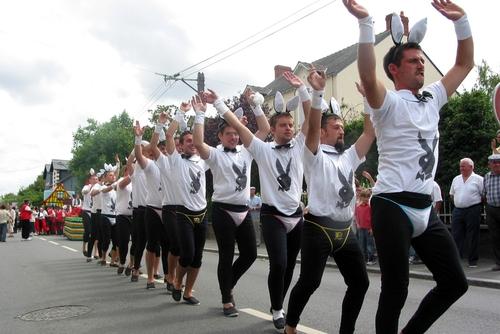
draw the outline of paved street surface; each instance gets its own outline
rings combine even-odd
[[[131,283],[128,277],[116,275],[116,268],[97,266],[95,262],[86,263],[81,251],[81,242],[71,241],[59,236],[34,237],[32,241],[21,241],[18,233],[15,238],[9,238],[7,243],[0,243],[0,253],[2,257],[2,267],[0,271],[0,334],[21,333],[213,333],[276,333],[268,315],[269,305],[266,281],[268,261],[264,258],[258,259],[251,269],[241,280],[235,291],[235,299],[241,315],[236,318],[226,318],[222,316],[220,300],[216,277],[217,253],[205,252],[203,264],[194,295],[201,301],[201,306],[191,306],[173,301],[161,284],[157,284],[157,289],[146,290],[144,277],[137,283]],[[471,286],[467,294],[454,305],[431,329],[428,333],[473,334],[500,332],[500,289],[488,287]],[[337,333],[340,315],[339,311],[345,287],[341,276],[335,268],[327,268],[321,287],[312,297],[302,317],[303,333]],[[370,286],[357,325],[357,333],[374,333],[374,317],[378,298],[380,277],[374,269],[370,274]],[[432,281],[412,277],[408,299],[401,315],[401,323],[406,322],[417,307],[422,297],[433,285]],[[467,275],[475,275],[478,280],[491,281],[495,287],[500,275],[489,272],[489,263],[481,264]],[[207,250],[216,247],[212,240],[207,245]],[[425,273],[423,266],[412,266],[418,271]],[[258,253],[265,257],[265,251],[261,246]]]

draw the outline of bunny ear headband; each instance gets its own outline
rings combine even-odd
[[[330,102],[328,105],[323,99],[322,103],[322,107],[321,105],[323,115],[327,116],[330,115],[335,115],[339,117],[341,117],[341,111],[340,107],[338,103],[334,97],[331,97]]]
[[[238,107],[233,113],[240,121],[243,116],[244,114],[243,108],[242,107]],[[227,124],[227,123],[223,116],[221,116],[219,121],[218,128],[218,132],[220,132]]]
[[[100,169],[100,171],[95,175],[99,178],[101,178],[105,172],[105,171],[104,169]]]
[[[95,175],[95,172],[93,168],[90,168],[89,175],[91,176]]]
[[[404,34],[404,27],[400,15],[393,13],[392,15],[390,28],[393,41],[395,45],[401,45]],[[427,17],[419,21],[410,29],[407,41],[408,42],[418,43],[417,44],[421,43],[425,35],[427,28]]]
[[[285,113],[283,112],[289,113],[292,111],[296,110],[298,106],[300,101],[300,97],[299,96],[295,96],[286,103],[286,110],[285,108],[285,104],[284,99],[281,93],[282,92],[277,91],[275,95],[274,104],[275,114]]]
[[[116,172],[116,171],[118,167],[119,166],[114,166],[111,164],[104,163],[104,171],[107,172]]]

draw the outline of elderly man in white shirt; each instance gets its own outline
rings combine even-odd
[[[474,162],[469,158],[464,158],[460,160],[460,174],[453,179],[450,189],[450,193],[455,207],[452,213],[452,220],[451,224],[452,234],[458,249],[462,259],[466,253],[468,257],[468,265],[472,268],[477,267],[477,263],[479,258],[479,238],[482,207],[483,177],[474,173]]]

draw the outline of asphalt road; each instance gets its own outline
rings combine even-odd
[[[235,290],[235,299],[241,316],[235,318],[225,318],[222,314],[216,275],[217,254],[205,253],[203,264],[194,295],[201,301],[201,306],[191,306],[173,301],[161,284],[151,290],[145,290],[145,279],[141,278],[138,283],[133,283],[125,276],[117,276],[115,268],[97,266],[95,262],[86,263],[81,252],[81,242],[70,241],[62,237],[52,236],[42,239],[36,237],[31,241],[19,241],[19,235],[5,243],[0,243],[0,253],[2,260],[0,275],[0,334],[21,333],[190,333],[277,333],[268,318],[269,302],[267,287],[267,260],[258,260],[241,280]],[[470,286],[469,291],[438,320],[427,333],[440,333],[461,334],[500,333],[500,290]],[[301,324],[307,326],[305,333],[337,333],[340,316],[340,307],[345,288],[342,277],[337,270],[329,268],[325,273],[321,287],[312,297],[302,316]],[[357,333],[374,333],[374,316],[378,299],[379,279],[378,274],[370,274],[370,286],[357,325]],[[408,298],[401,316],[401,325],[409,319],[423,296],[434,284],[429,280],[411,279]],[[45,316],[55,320],[43,320]],[[34,314],[29,312],[42,310]]]

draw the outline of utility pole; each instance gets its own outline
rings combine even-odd
[[[180,73],[174,74],[175,75],[170,75],[159,73],[154,73],[158,75],[159,75],[163,77],[165,82],[172,80],[177,81],[181,81],[197,93],[203,92],[204,90],[205,78],[203,73],[202,72],[198,72],[197,77],[196,79],[180,78]],[[190,81],[196,81],[197,83],[197,89],[192,86],[192,85],[187,82]]]

